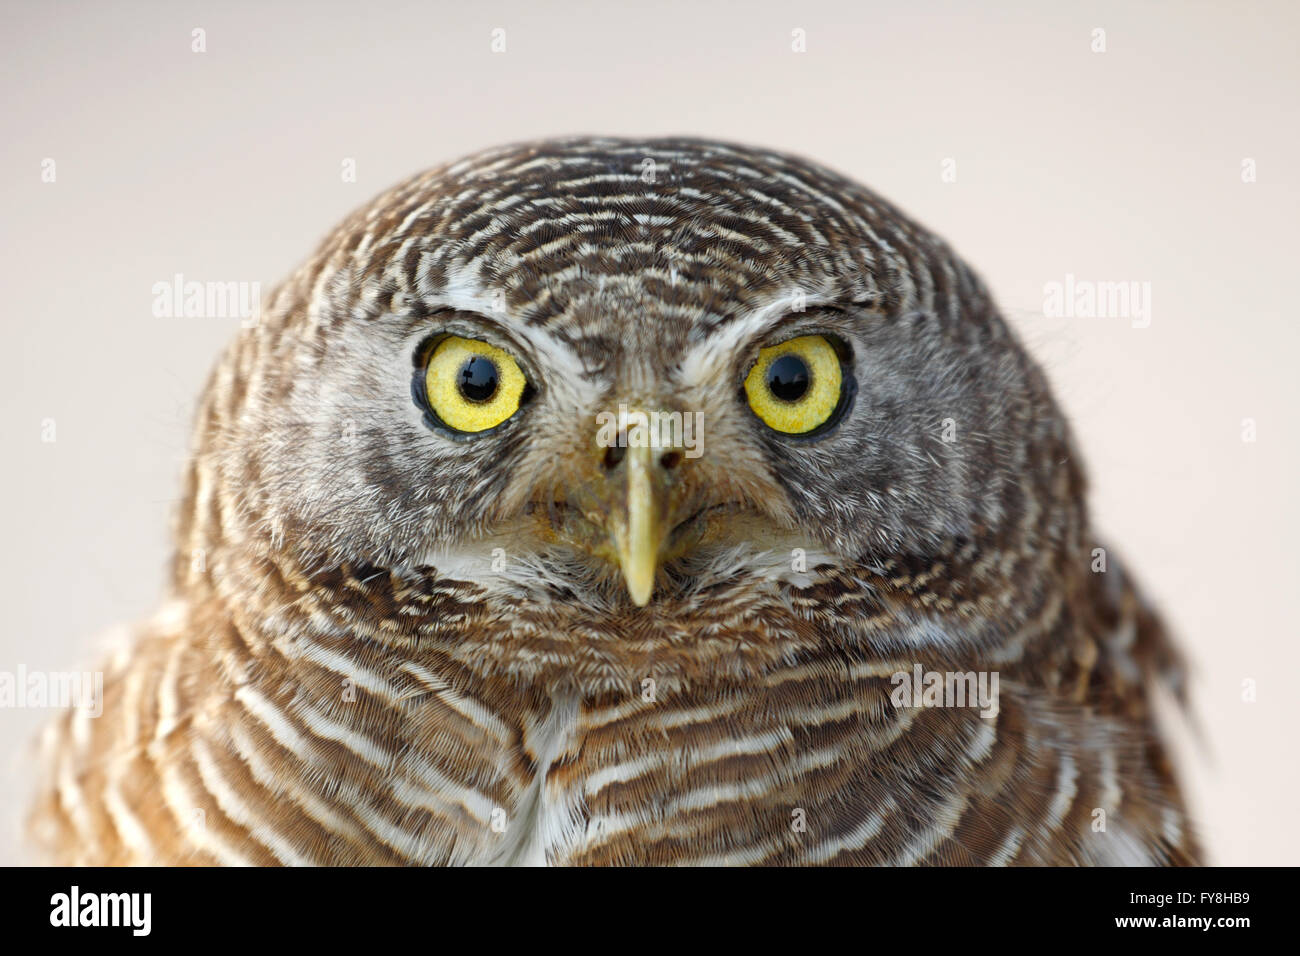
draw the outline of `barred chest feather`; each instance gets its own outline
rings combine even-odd
[[[399,659],[379,654],[374,645],[277,642],[242,660],[237,626],[221,641],[187,641],[196,617],[177,612],[156,620],[109,676],[103,718],[70,717],[49,739],[53,780],[37,815],[43,839],[70,862],[231,864],[696,865],[1159,863],[1190,861],[1193,838],[1149,736],[1095,708],[1053,703],[1004,676],[995,716],[982,716],[978,707],[898,707],[892,677],[911,662],[810,655],[744,680],[694,685],[636,684],[625,691],[525,693],[482,679],[435,647]],[[274,645],[294,676],[274,670]]]

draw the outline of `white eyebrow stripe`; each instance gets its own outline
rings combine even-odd
[[[494,308],[494,296],[468,270],[450,270],[445,288],[422,298],[425,303],[477,314],[494,321],[530,346],[547,367],[538,371],[546,374],[548,383],[563,390],[569,399],[587,408],[599,400],[600,389],[588,381],[586,369],[577,354],[570,346],[543,327],[517,321],[516,317]]]
[[[804,291],[804,309],[811,309],[832,304],[837,300],[829,291],[791,290],[771,300],[744,316],[723,326],[688,351],[680,364],[679,383],[683,386],[699,385],[716,375],[721,369],[730,368],[729,358],[744,344],[764,332],[786,315],[792,312],[792,300],[796,291]]]
[[[588,381],[585,367],[574,350],[543,327],[515,321],[513,316],[494,310],[493,296],[470,270],[458,269],[450,272],[445,287],[423,299],[428,304],[474,313],[500,321],[504,328],[525,341],[546,364],[549,381],[567,393],[568,401],[592,409],[600,398],[600,387]],[[838,300],[830,290],[792,289],[776,296],[737,320],[727,323],[687,351],[680,365],[678,384],[684,387],[702,384],[731,366],[730,359],[741,346],[762,333],[792,311],[793,296],[802,291],[805,310],[832,304]]]

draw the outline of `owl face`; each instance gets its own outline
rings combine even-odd
[[[506,148],[434,171],[393,190],[343,224],[312,263],[278,292],[258,329],[245,394],[247,428],[220,443],[229,476],[276,541],[320,562],[343,560],[386,568],[425,568],[516,598],[564,595],[601,610],[704,600],[712,583],[748,578],[765,588],[816,581],[816,569],[935,554],[964,540],[1031,522],[1024,480],[1064,427],[1040,379],[967,269],[939,242],[860,187],[800,160],[708,142],[581,140]]]

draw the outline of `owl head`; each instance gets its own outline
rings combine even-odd
[[[778,607],[791,635],[799,631],[808,597],[833,578],[870,588],[942,563],[992,561],[1030,547],[1063,546],[1080,531],[1079,484],[1064,423],[1038,370],[1013,338],[977,278],[943,243],[858,184],[805,161],[761,150],[701,141],[578,138],[504,147],[425,173],[382,195],[339,226],[311,261],[273,295],[259,324],[243,334],[215,375],[200,417],[187,529],[233,539],[243,554],[289,554],[296,569],[351,566],[399,576],[420,573],[473,590],[476,607],[497,603],[549,613],[562,606],[567,632],[613,617],[632,628],[658,626],[683,608],[724,609],[733,618]]]

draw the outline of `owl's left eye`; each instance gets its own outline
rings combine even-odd
[[[471,433],[486,431],[509,419],[520,408],[528,383],[517,362],[504,350],[486,342],[448,335],[437,343],[429,355],[424,372],[424,392],[430,409],[444,425],[458,432]]]
[[[822,335],[808,335],[790,339],[777,345],[760,350],[758,359],[744,380],[745,396],[752,410],[769,427],[786,434],[808,434],[826,424],[843,404],[844,382],[840,358],[833,345]]]

